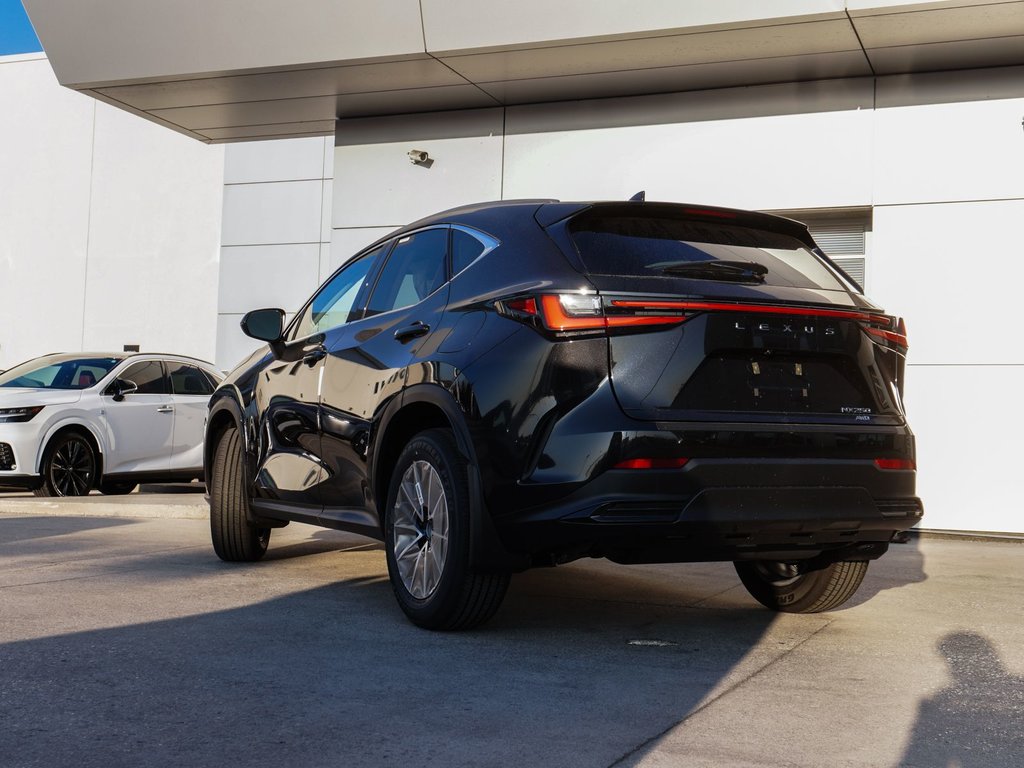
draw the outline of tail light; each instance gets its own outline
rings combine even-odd
[[[603,299],[600,295],[583,293],[563,293],[513,298],[496,302],[499,313],[558,334],[599,332],[681,324],[696,314],[704,312],[729,312],[814,318],[818,317],[857,322],[864,332],[873,337],[884,341],[902,353],[909,348],[903,319],[880,314],[851,310],[704,301],[660,299]]]
[[[690,459],[680,457],[678,458],[636,458],[622,461],[613,466],[614,469],[628,469],[632,470],[655,469],[677,469],[681,468],[687,464]]]
[[[874,462],[877,468],[884,470],[900,470],[909,471],[916,470],[916,461],[908,459],[875,458]]]
[[[569,294],[546,294],[534,297],[519,297],[500,301],[495,304],[501,314],[542,328],[560,334],[603,332],[614,329],[625,329],[682,323],[692,314],[673,306],[663,308],[656,306],[658,302],[642,302],[642,307],[618,307],[616,301],[610,306],[605,306],[601,297],[595,294],[573,293]]]
[[[905,352],[909,347],[906,325],[903,319],[884,316],[872,316],[873,323],[863,326],[866,333],[870,335],[884,340],[895,346],[901,351]]]

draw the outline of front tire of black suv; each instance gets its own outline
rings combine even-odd
[[[249,523],[247,515],[249,501],[245,488],[241,452],[241,443],[238,430],[234,427],[230,427],[221,434],[215,450],[211,480],[210,507],[210,521],[211,537],[214,549],[220,559],[231,562],[252,562],[260,560],[264,556],[269,543],[270,529],[257,527]]]
[[[389,488],[385,524],[385,546],[389,576],[398,602],[409,619],[420,627],[436,630],[463,630],[478,626],[492,617],[502,602],[510,581],[509,574],[476,574],[469,569],[471,499],[465,462],[461,459],[452,433],[446,429],[431,429],[414,436],[396,461]]]
[[[813,613],[831,610],[838,607],[850,599],[859,587],[867,571],[868,563],[864,561],[843,561],[834,563],[819,570],[800,572],[799,564],[771,561],[737,561],[734,566],[744,586],[753,597],[765,607],[782,612],[799,613]]]

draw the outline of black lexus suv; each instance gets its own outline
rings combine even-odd
[[[865,299],[857,283],[818,249],[802,223],[762,213],[691,205],[642,202],[508,201],[462,207],[420,220],[377,242],[344,263],[287,325],[282,309],[255,309],[241,321],[245,334],[270,343],[238,366],[211,398],[206,449],[213,547],[224,561],[253,561],[265,554],[271,530],[297,521],[355,532],[383,541],[391,583],[401,608],[415,624],[437,629],[472,628],[494,615],[514,572],[594,556],[622,563],[732,561],[750,595],[771,609],[809,613],[834,608],[853,596],[872,560],[923,515],[915,490],[915,445],[901,404],[907,344],[904,323]]]

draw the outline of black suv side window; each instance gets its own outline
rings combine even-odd
[[[137,388],[135,394],[168,394],[167,382],[162,363],[158,360],[138,362],[128,367],[118,378],[136,383]]]
[[[365,287],[367,276],[376,260],[386,249],[389,244],[385,244],[365,254],[346,266],[337,273],[324,285],[305,309],[290,336],[292,340],[301,338],[342,325],[348,322],[354,310],[358,310],[356,302],[361,290]]]
[[[381,273],[368,303],[366,316],[373,315],[416,304],[439,288],[446,280],[446,261],[449,229],[444,228],[426,230],[402,237],[398,241]]]

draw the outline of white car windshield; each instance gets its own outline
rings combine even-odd
[[[89,388],[105,377],[123,358],[113,357],[70,357],[63,354],[31,360],[0,374],[0,387],[35,388],[72,390]]]

